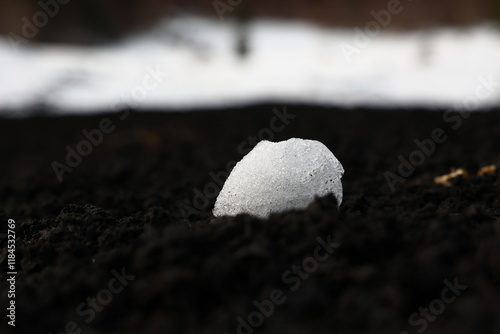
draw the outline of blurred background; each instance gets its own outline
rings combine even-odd
[[[500,78],[500,0],[457,1],[405,0],[343,0],[317,1],[211,0],[207,1],[131,0],[5,0],[0,3],[0,110],[6,114],[25,115],[35,111],[53,113],[114,111],[125,108],[142,109],[200,109],[274,101],[342,106],[439,107],[460,107],[468,97],[473,98],[478,86],[488,86],[474,106],[487,109],[500,103],[500,92],[495,87]]]

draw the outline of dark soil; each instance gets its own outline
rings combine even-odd
[[[333,197],[320,198],[306,210],[276,214],[264,221],[247,216],[215,218],[210,214],[218,191],[210,174],[224,175],[229,161],[238,161],[251,146],[247,137],[272,134],[267,129],[274,116],[271,105],[237,110],[184,113],[132,113],[124,120],[108,115],[116,128],[70,173],[65,173],[60,183],[51,165],[55,161],[65,163],[67,145],[75,149],[84,136],[81,130],[97,128],[104,116],[68,117],[35,117],[17,120],[1,120],[0,217],[4,234],[9,217],[16,221],[17,242],[16,329],[23,333],[264,333],[423,333],[500,333],[500,173],[477,176],[478,168],[493,164],[500,166],[500,112],[477,113],[470,116],[413,110],[330,110],[314,107],[288,106],[288,112],[297,116],[281,132],[273,134],[275,141],[295,137],[318,139],[330,148],[344,165],[344,201],[339,210]],[[442,128],[448,138],[392,191],[386,181],[386,170],[398,175],[399,155],[407,159],[418,146],[413,141],[429,139],[436,128]],[[8,301],[6,287],[7,244],[5,234],[0,241],[1,282],[0,301],[4,313]],[[434,184],[434,177],[448,173],[452,167],[466,169],[471,177],[454,179],[450,187]],[[2,314],[1,333],[12,332]],[[128,276],[120,282],[113,277],[122,274]],[[316,249],[321,244],[336,243],[329,247]],[[448,285],[458,285],[453,292]]]

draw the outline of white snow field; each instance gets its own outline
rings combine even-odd
[[[7,37],[0,37],[0,109],[22,116],[35,107],[44,106],[53,113],[76,113],[113,111],[126,104],[137,109],[179,109],[214,108],[270,101],[279,101],[343,106],[440,107],[467,105],[471,108],[486,108],[500,104],[500,31],[490,24],[464,29],[440,28],[400,33],[384,30],[377,36],[361,42],[354,29],[322,28],[302,22],[258,20],[248,25],[248,56],[242,59],[236,52],[238,33],[234,22],[213,20],[196,17],[168,19],[151,31],[133,36],[112,45],[89,47],[30,43],[14,48]],[[356,51],[346,57],[347,46]]]

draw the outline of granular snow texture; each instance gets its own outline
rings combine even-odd
[[[476,113],[467,118],[454,114],[416,110],[334,110],[301,106],[288,106],[289,117],[273,121],[277,132],[260,131],[270,127],[274,106],[267,105],[237,110],[184,113],[132,113],[123,121],[117,115],[50,118],[39,115],[28,119],[0,120],[0,173],[1,233],[5,233],[7,218],[16,219],[17,243],[16,328],[19,333],[155,333],[287,333],[419,333],[500,333],[500,178],[498,174],[476,175],[477,169],[490,164],[500,165],[500,112]],[[264,221],[248,216],[214,218],[211,212],[223,177],[233,163],[254,146],[259,133],[276,141],[297,137],[319,140],[332,150],[345,167],[343,204],[339,209],[333,196],[321,198],[304,210],[274,214]],[[66,145],[75,148],[84,137],[81,130],[97,128],[102,117],[109,117],[116,128],[70,173],[65,173],[60,183],[51,165],[55,160],[65,165]],[[398,175],[399,156],[407,160],[418,147],[414,141],[429,139],[436,128],[442,128],[448,139],[391,190],[385,179],[386,170]],[[453,179],[451,188],[434,184],[433,177],[448,173],[451,167],[467,169],[471,177]],[[0,240],[1,283],[0,304],[6,314],[6,237]],[[280,289],[280,303],[259,311],[259,305]],[[0,327],[1,333],[11,333],[4,314]],[[454,294],[447,285],[458,285]]]
[[[342,189],[341,178],[344,173],[342,165],[329,149],[323,144],[317,141],[292,138],[281,142],[260,141],[232,170],[217,198],[212,212],[216,217],[227,216],[234,216],[245,213],[260,218],[268,218],[271,213],[277,213],[297,209],[305,209],[318,197],[322,197],[332,193],[340,205],[342,198]]]

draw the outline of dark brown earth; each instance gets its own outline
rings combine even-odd
[[[158,22],[193,15],[211,18],[221,22],[227,22],[232,20],[269,18],[281,20],[299,20],[330,27],[342,27],[349,30],[359,26],[363,31],[368,22],[375,22],[376,17],[383,23],[386,19],[386,14],[390,15],[389,23],[385,29],[395,30],[406,29],[425,29],[442,26],[468,27],[489,22],[498,22],[500,18],[500,2],[496,0],[454,0],[452,4],[446,1],[423,0],[415,1],[361,0],[352,1],[346,0],[313,1],[299,0],[211,0],[105,0],[70,1],[66,0],[1,0],[0,5],[0,34],[6,36],[12,33],[30,40],[45,42],[87,44],[101,43],[123,37],[128,33],[136,33],[155,26]],[[38,23],[43,21],[43,15],[50,17],[45,24]]]
[[[0,172],[1,234],[6,232],[8,218],[16,220],[16,330],[21,333],[290,333],[483,333],[500,333],[500,178],[498,173],[477,175],[477,170],[486,165],[500,165],[500,112],[494,111],[466,115],[418,110],[335,110],[288,105],[289,123],[283,129],[272,108],[283,111],[282,105],[266,105],[237,110],[177,113],[130,113],[121,121],[117,115],[74,117],[44,117],[0,120]],[[263,221],[247,216],[215,218],[210,214],[219,188],[210,175],[224,176],[229,161],[237,161],[256,143],[247,138],[260,134],[278,140],[297,137],[319,140],[330,148],[344,165],[344,201],[338,211],[334,197],[326,197],[312,204],[307,210],[276,214]],[[85,137],[81,131],[95,129],[106,116],[112,121],[103,129],[113,128],[82,162],[60,182],[51,164],[55,161],[65,164],[67,144],[74,150]],[[397,182],[393,193],[386,181],[387,171],[398,177],[398,157],[418,159],[416,139],[426,142],[439,127],[447,137],[423,163]],[[6,323],[7,292],[6,287],[7,242],[5,235],[0,240],[2,333],[14,332]],[[450,187],[434,184],[434,177],[448,173],[452,167],[466,169],[471,177],[454,179]]]

